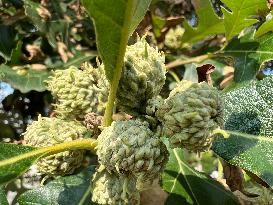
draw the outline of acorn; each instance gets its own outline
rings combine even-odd
[[[170,48],[174,49],[178,49],[181,48],[182,40],[182,36],[183,36],[185,29],[180,26],[176,26],[175,28],[171,28],[167,33],[165,37],[165,45]]]
[[[158,51],[158,49],[150,46],[145,40],[144,38],[138,40],[135,44],[127,47],[124,59],[124,63],[122,75],[120,80],[118,89],[117,94],[116,104],[118,109],[129,114],[135,114],[141,112],[145,112],[145,108],[148,100],[158,95],[162,88],[165,82],[165,75],[166,71],[164,63],[165,61],[165,57],[163,53]]]
[[[120,175],[136,179],[137,188],[141,190],[146,184],[150,183],[159,176],[168,160],[169,154],[165,145],[160,139],[158,135],[151,131],[147,122],[136,119],[132,119],[134,120],[120,121],[113,122],[110,127],[105,128],[99,136],[98,141],[97,152],[99,163],[105,166],[106,169],[110,172],[118,173]]]
[[[100,170],[102,166],[96,172],[93,176],[91,187],[92,201],[99,204],[108,205],[120,205],[127,204],[133,200],[138,201],[139,201],[140,196],[139,192],[136,188],[135,180],[124,177],[116,174],[117,173],[109,173],[106,169]]]
[[[57,102],[55,105],[55,111],[59,117],[67,119],[67,118],[74,119],[74,118],[83,119],[86,114],[92,112],[102,114],[105,109],[108,94],[108,90],[109,84],[104,74],[104,70],[100,64],[98,68],[93,68],[89,63],[84,63],[81,70],[71,65],[68,69],[62,70],[56,70],[50,80],[46,81],[46,86],[47,88],[57,100]]]
[[[170,145],[172,148],[181,147],[193,151],[199,152],[208,150],[210,148],[214,138],[213,131],[218,128],[223,126],[223,105],[218,90],[209,85],[205,82],[195,83],[183,80],[177,86],[170,94],[168,98],[164,102],[164,104],[160,107],[156,113],[156,115],[163,125],[163,134],[169,138]]]
[[[24,138],[26,145],[37,147],[46,147],[55,145],[60,143],[67,142],[83,138],[86,133],[87,135],[87,130],[84,126],[77,122],[73,121],[66,121],[61,119],[44,117],[39,116],[37,121],[33,121],[27,128],[24,134]],[[45,174],[51,176],[61,176],[65,175],[72,174],[76,168],[80,167],[83,160],[84,150],[69,150],[45,157],[38,160],[36,164],[38,169],[41,174]]]

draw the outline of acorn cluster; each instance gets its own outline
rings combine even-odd
[[[165,59],[164,54],[152,47],[142,38],[132,45],[128,46],[125,55],[122,75],[118,86],[116,102],[116,110],[130,115],[131,119],[114,121],[109,127],[101,127],[103,119],[100,115],[105,109],[109,88],[109,84],[105,76],[103,65],[98,65],[98,68],[94,68],[89,64],[85,63],[80,70],[72,66],[67,69],[55,71],[53,77],[45,83],[47,88],[56,99],[55,110],[56,116],[51,118],[40,117],[28,127],[25,136],[26,144],[37,147],[42,147],[83,138],[85,134],[91,131],[92,135],[97,137],[97,151],[99,166],[92,179],[92,200],[97,203],[114,205],[119,204],[127,204],[133,200],[139,201],[139,192],[148,187],[155,179],[159,178],[169,158],[169,152],[161,137],[166,136],[169,141],[170,148],[185,148],[191,151],[199,152],[209,149],[214,139],[213,131],[223,125],[223,105],[217,90],[205,82],[195,83],[188,81],[181,81],[170,94],[168,98],[164,99],[159,95],[165,82],[165,75],[166,71],[164,63]],[[83,158],[83,151],[79,150],[59,153],[42,159],[37,162],[40,172],[49,175],[60,175],[71,174],[76,168],[80,166]]]
[[[143,38],[138,40],[135,44],[128,46],[125,54],[123,70],[117,93],[116,104],[117,110],[131,115],[132,119],[124,121],[120,120],[112,122],[111,126],[104,128],[98,138],[97,154],[100,167],[93,178],[92,191],[92,200],[97,203],[102,204],[125,204],[133,200],[138,201],[140,191],[150,186],[152,182],[160,176],[168,160],[169,154],[166,145],[162,142],[160,133],[150,124],[148,118],[145,117],[147,108],[148,112],[152,117],[159,106],[163,99],[158,96],[165,82],[165,75],[166,71],[164,63],[165,59],[164,54],[158,51],[158,49],[151,47]],[[109,199],[110,195],[113,198]]]
[[[34,147],[45,147],[52,146],[57,144],[71,141],[81,139],[91,134],[95,135],[99,131],[95,130],[102,121],[98,119],[92,127],[90,121],[92,113],[94,113],[94,118],[98,117],[100,119],[99,115],[104,111],[108,93],[108,82],[105,77],[103,68],[98,64],[98,68],[94,68],[88,63],[84,63],[80,69],[72,66],[64,70],[58,70],[54,71],[52,77],[45,82],[47,88],[55,98],[57,102],[55,105],[54,117],[43,117],[39,116],[37,121],[33,121],[28,127],[24,135],[25,144]],[[40,173],[51,176],[61,176],[71,174],[73,173],[75,169],[81,166],[84,156],[84,150],[74,150],[72,151],[66,151],[45,157],[37,161],[37,167]]]

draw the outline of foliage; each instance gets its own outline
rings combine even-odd
[[[5,79],[1,74],[1,80],[9,83],[22,92],[28,92],[32,90],[41,91],[45,90],[43,80],[47,79],[50,74],[50,70],[55,69],[63,69],[69,64],[73,63],[80,64],[94,57],[94,52],[84,51],[86,46],[93,46],[93,51],[95,45],[92,39],[93,27],[86,14],[80,13],[76,10],[77,5],[74,0],[64,1],[46,1],[41,3],[30,0],[22,1],[3,1],[0,12],[1,17],[0,22],[1,39],[0,54],[3,58],[0,58],[0,62],[6,62],[7,67],[1,67],[1,71],[6,75]]]
[[[209,204],[215,204],[219,203],[224,204],[238,204],[237,199],[233,196],[231,192],[227,192],[221,184],[207,176],[195,170],[188,165],[183,156],[184,154],[182,149],[176,148],[170,151],[170,157],[169,162],[166,167],[163,176],[163,189],[171,193],[167,200],[166,205],[176,204],[180,204],[182,201],[186,204],[198,204],[202,205]]]
[[[255,174],[261,178],[273,188],[273,175],[270,173],[273,168],[271,152],[273,140],[272,139],[272,107],[273,103],[272,99],[273,85],[273,77],[268,77],[259,82],[252,82],[247,85],[222,95],[225,101],[225,129],[238,132],[239,134],[234,133],[230,138],[225,140],[219,139],[214,145],[213,150],[220,156],[231,163],[241,167]]]
[[[197,9],[196,7],[196,12],[199,20],[196,28],[192,28],[189,24],[188,22],[184,22],[183,25],[185,29],[185,33],[182,37],[181,41],[184,43],[193,43],[199,40],[201,40],[205,37],[221,33],[224,33],[225,30],[223,22],[223,19],[220,19],[214,12],[209,0],[204,0],[204,2],[203,0]]]
[[[39,204],[45,204],[59,205],[74,204],[89,205],[90,199],[90,181],[96,167],[92,165],[77,174],[69,176],[61,177],[55,180],[50,182],[44,186],[38,189],[28,191],[23,194],[19,197],[18,202],[22,205],[29,205],[34,203]]]
[[[259,21],[253,17],[257,16],[261,11],[267,10],[266,1],[260,0],[244,0],[240,1],[232,0],[223,0],[222,2],[226,4],[231,11],[228,11],[224,9],[222,10],[224,14],[224,23],[226,32],[225,33],[227,39],[229,40],[234,36],[238,34],[244,29],[249,26],[254,24],[255,23]]]
[[[259,38],[254,40],[251,33],[251,36],[246,36],[239,39],[235,39],[229,42],[229,43],[222,52],[225,56],[230,57],[233,59],[235,71],[234,74],[234,81],[237,83],[245,81],[249,81],[254,79],[265,62],[272,59],[272,55],[270,43],[271,43],[273,37],[271,34],[267,34]]]

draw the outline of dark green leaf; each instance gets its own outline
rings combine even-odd
[[[225,9],[222,9],[222,10],[224,14],[224,21],[226,38],[229,40],[233,37],[240,33],[243,29],[257,22],[258,20],[253,18],[253,16],[258,15],[259,11],[266,10],[267,10],[266,0],[239,0],[241,1],[235,0],[222,0],[223,3],[227,5],[227,7],[232,11],[230,12]]]
[[[0,34],[1,32],[0,39],[0,56],[2,56],[6,61],[10,60],[11,55],[12,51],[12,50],[15,46],[15,33],[13,27],[4,25],[0,25]]]
[[[201,173],[197,171],[192,168],[184,161],[183,156],[183,149],[174,149],[170,151],[170,158],[165,170],[163,174],[163,187],[165,191],[171,193],[169,198],[167,201],[166,205],[174,205],[173,201],[178,200],[180,201],[180,204],[217,205],[233,205],[238,204],[237,200],[233,194],[225,189],[220,183]]]
[[[273,58],[273,53],[271,45],[273,42],[273,34],[267,34],[256,40],[253,40],[252,35],[251,37],[247,36],[243,38],[237,39],[237,38],[232,40],[222,52],[224,55],[229,56],[233,59],[235,69],[234,78],[234,82],[239,83],[245,81],[249,81],[255,79],[258,72],[263,63]]]
[[[129,35],[130,35],[138,24],[142,19],[146,12],[151,1],[152,0],[108,0],[106,5],[105,0],[82,0],[83,4],[91,17],[93,18],[96,31],[96,35],[98,50],[105,65],[106,74],[108,79],[112,81],[114,75],[119,76],[117,69],[123,64],[123,59]]]
[[[8,83],[12,85],[12,87],[18,89],[22,92],[24,93],[28,92],[32,90],[40,91],[44,91],[45,89],[44,84],[43,82],[50,76],[50,72],[46,69],[42,70],[26,69],[24,73],[20,73],[20,71],[17,71],[6,65],[2,64],[1,66],[0,64],[0,80]]]
[[[36,155],[35,157],[31,157],[21,160],[18,162],[14,164],[5,165],[0,167],[0,184],[4,184],[17,177],[24,173],[32,164],[37,158]],[[0,143],[0,151],[1,149],[0,156],[0,161],[8,159],[31,151],[35,149],[31,147],[21,146],[13,144],[8,144]]]
[[[0,189],[0,205],[9,205],[9,204],[6,197],[6,193],[5,192],[4,187],[1,186]]]
[[[223,96],[225,106],[224,111],[225,129],[238,132],[240,133],[234,133],[227,139],[220,138],[214,143],[213,148],[215,153],[227,161],[231,163],[255,174],[267,183],[273,188],[273,163],[272,159],[273,141],[273,131],[272,127],[273,123],[273,97],[273,76],[265,78],[263,81],[249,83],[249,84],[226,93]]]
[[[224,23],[223,25],[223,20],[218,17],[214,12],[209,0],[203,0],[199,2],[198,7],[199,8],[195,8],[198,18],[198,26],[195,28],[191,27],[187,21],[184,21],[184,25],[185,31],[182,37],[182,43],[193,43],[199,40],[201,40],[207,36],[214,35],[225,32]]]
[[[95,170],[95,166],[91,166],[83,171],[75,175],[60,177],[50,182],[46,185],[40,188],[33,190],[28,191],[21,195],[18,199],[19,205],[31,205],[35,204],[44,205],[75,205],[88,205],[92,204],[91,199],[90,181],[93,174]]]

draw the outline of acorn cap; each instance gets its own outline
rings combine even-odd
[[[66,121],[61,119],[44,117],[39,116],[37,121],[33,121],[32,124],[28,125],[26,132],[24,134],[24,139],[27,145],[35,147],[46,147],[65,142],[71,141],[82,138],[87,132],[87,129],[78,122],[70,121]],[[67,151],[61,152],[41,159],[36,163],[40,173],[49,175],[54,176],[61,175],[72,174],[76,168],[77,168],[81,165],[83,158],[84,150],[74,150],[72,151]]]
[[[213,140],[212,132],[215,129],[223,126],[223,107],[218,90],[210,86],[206,82],[198,83],[182,80],[170,94],[164,103],[156,113],[156,115],[163,125],[163,132],[169,139],[171,147],[182,147],[192,151],[204,151],[210,148]]]
[[[90,64],[86,63],[82,66],[83,71],[71,65],[68,69],[62,70],[56,70],[50,80],[46,81],[46,86],[47,88],[57,100],[57,104],[55,104],[55,111],[59,117],[66,118],[76,118],[83,119],[85,114],[91,112],[95,112],[99,114],[103,112],[105,108],[108,94],[108,82],[104,74],[103,68],[99,64],[99,68],[95,69]]]
[[[98,203],[98,204],[109,205],[120,205],[127,204],[132,200],[134,200],[139,201],[140,195],[139,197],[139,192],[140,191],[136,190],[135,180],[126,178],[127,177],[120,176],[114,173],[110,173],[105,169],[101,170],[97,170],[95,174],[93,175],[92,184],[92,188],[91,192],[92,196],[92,201]]]
[[[109,172],[115,172],[123,176],[136,178],[137,182],[137,189],[143,189],[145,182],[149,183],[160,175],[163,170],[169,155],[166,147],[156,134],[149,129],[147,122],[136,119],[137,120],[119,121],[113,122],[110,127],[105,128],[99,136],[98,139],[97,153],[100,164],[104,165]]]
[[[164,63],[165,61],[165,57],[163,53],[159,52],[157,48],[152,48],[145,40],[144,38],[138,40],[135,44],[127,47],[124,60],[124,65],[122,75],[119,84],[116,103],[118,109],[125,112],[129,114],[133,114],[141,112],[145,112],[146,103],[150,99],[158,95],[162,88],[165,82],[165,75],[166,71]]]

